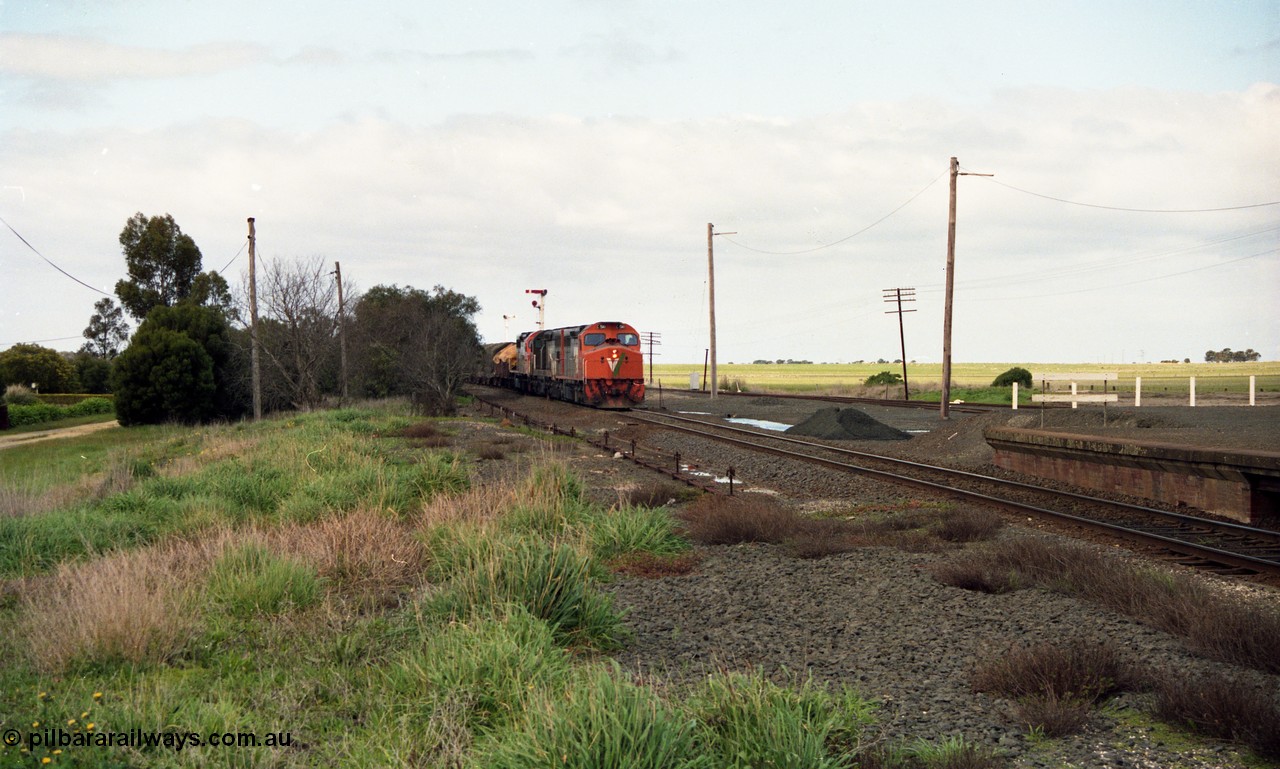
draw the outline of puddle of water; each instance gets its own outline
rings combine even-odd
[[[763,429],[778,431],[786,431],[793,425],[766,420],[761,420],[746,418],[734,418],[727,418],[726,421],[733,423],[754,426]]]
[[[925,429],[909,429],[903,431],[907,433],[919,434],[928,433],[932,431]]]
[[[706,478],[712,478],[717,483],[728,484],[729,480],[727,476],[718,476],[713,473],[697,470],[692,470],[686,465],[682,465],[681,469],[684,474],[695,477]],[[735,479],[735,483],[740,484],[740,480]]]
[[[710,412],[698,411],[677,411],[676,413],[682,414],[703,415],[711,415]]]

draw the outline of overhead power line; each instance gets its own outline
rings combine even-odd
[[[83,338],[82,334],[74,336],[34,340],[26,340],[18,342],[0,342],[0,347],[10,347],[16,344],[41,344],[51,342],[63,341]]]
[[[1054,201],[1065,204],[1098,209],[1139,213],[1181,214],[1194,213],[1209,213],[1242,210],[1280,205],[1280,201],[1268,202],[1226,207],[1191,209],[1151,209],[1124,207],[1082,202],[1069,200],[1024,189],[998,181],[992,180],[991,183],[1028,195]]]
[[[900,205],[884,216],[859,230],[843,238],[827,244],[811,248],[796,251],[780,252],[757,249],[726,238],[730,242],[737,246],[746,250],[769,255],[796,255],[815,252],[838,245],[866,232],[893,216],[920,196],[947,173],[943,172],[936,177],[923,188]]]
[[[246,237],[240,249],[226,264],[219,272],[220,274],[225,272],[231,265],[246,249],[249,243],[249,239]]]
[[[0,217],[0,223],[2,223],[25,245],[45,262],[64,275],[79,284],[105,296],[110,296],[112,295],[99,289],[81,280],[60,267],[42,254],[33,246],[4,219]]]

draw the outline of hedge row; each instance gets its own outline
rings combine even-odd
[[[8,405],[9,422],[12,427],[17,427],[97,414],[109,414],[114,412],[113,403],[109,398],[88,398],[72,406],[61,406],[45,403],[30,405]]]
[[[64,406],[72,406],[91,399],[112,399],[114,396],[110,394],[74,394],[60,393],[58,394],[40,394],[38,397],[41,402]]]

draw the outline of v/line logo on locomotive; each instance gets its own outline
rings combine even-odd
[[[550,397],[600,408],[629,408],[643,403],[645,391],[643,360],[638,332],[629,324],[612,321],[521,333],[515,341],[485,345],[485,369],[480,379],[491,385],[507,387],[523,393]]]

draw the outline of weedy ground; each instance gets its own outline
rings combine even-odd
[[[785,686],[750,671],[715,676],[695,691],[670,692],[661,682],[632,680],[606,656],[626,639],[619,613],[601,584],[618,573],[661,575],[697,568],[694,545],[668,507],[670,487],[631,489],[610,507],[592,501],[554,449],[516,454],[517,472],[482,476],[477,467],[515,452],[500,439],[454,445],[464,422],[412,420],[402,408],[385,405],[194,429],[172,426],[130,430],[9,450],[4,471],[5,505],[0,528],[0,726],[24,734],[21,744],[0,748],[0,765],[169,766],[590,766],[717,767],[775,765],[843,767],[874,759],[886,766],[945,766],[950,756],[987,754],[963,743],[905,746],[893,752],[860,744],[876,706],[853,690],[833,691],[798,677]],[[114,748],[31,745],[24,737],[53,728],[84,741],[105,733],[257,734],[257,747]]]

